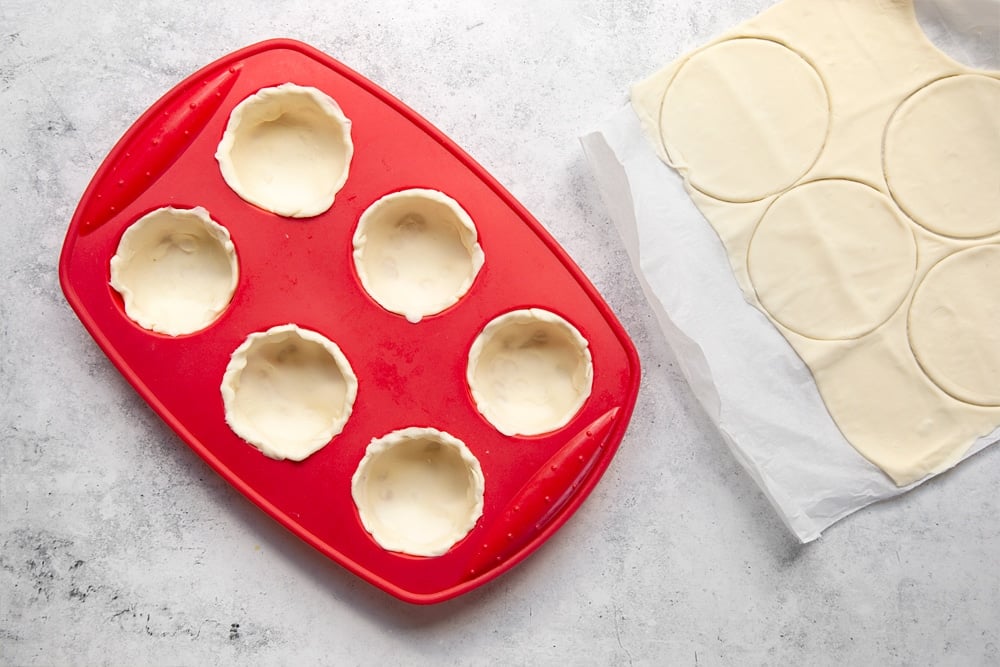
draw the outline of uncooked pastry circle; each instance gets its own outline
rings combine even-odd
[[[790,48],[766,39],[744,38],[723,41],[695,53],[681,65],[664,95],[659,114],[660,139],[670,161],[697,190],[724,201],[745,202],[758,200],[787,188],[803,176],[815,162],[825,142],[829,123],[829,102],[824,83],[811,64]]]
[[[808,369],[827,410],[815,410],[813,388],[798,368],[777,368],[798,361],[783,355],[774,356],[767,330],[729,331],[761,358],[734,365],[723,350],[708,355],[713,371],[745,388],[758,382],[802,393],[802,399],[774,406],[742,422],[743,431],[774,429],[773,448],[752,437],[736,438],[736,451],[765,480],[768,491],[791,500],[782,512],[799,535],[814,534],[834,520],[817,506],[796,475],[839,493],[841,515],[864,506],[872,499],[870,471],[853,463],[827,417],[859,454],[882,469],[901,488],[943,470],[985,445],[1000,423],[1000,408],[969,403],[943,390],[933,369],[922,370],[908,340],[922,335],[915,329],[909,333],[910,305],[921,281],[938,260],[974,244],[998,244],[1000,130],[999,73],[967,69],[940,52],[921,34],[911,1],[837,0],[784,0],[700,51],[708,54],[728,43],[754,36],[789,45],[815,68],[829,96],[829,128],[817,161],[789,190],[750,204],[712,199],[691,180],[693,169],[669,146],[670,128],[663,125],[663,105],[673,81],[699,53],[679,59],[632,87],[632,106],[657,155],[681,175],[694,203],[723,243],[734,278],[749,302],[764,312]],[[795,184],[845,178],[870,186],[882,195],[864,194],[861,199],[888,201],[917,251],[894,246],[888,259],[899,262],[898,271],[889,271],[884,295],[878,279],[856,274],[867,293],[845,327],[835,325],[842,313],[830,312],[821,281],[805,291],[817,296],[812,320],[804,325],[782,310],[796,310],[761,288],[763,263],[760,244],[769,220],[753,235],[770,205],[795,195]],[[683,330],[701,342],[725,339],[726,331],[698,331],[698,296],[726,290],[709,264],[690,286],[691,271],[646,272],[654,291]],[[797,273],[826,275],[838,286],[840,258],[826,266],[808,267],[812,260],[794,256],[776,265],[780,297],[802,292]],[[711,96],[698,93],[720,88],[717,71],[706,71],[690,80],[694,106],[683,119],[692,123],[713,122]],[[729,148],[715,121],[698,134],[721,168],[759,158],[757,152],[741,156],[739,143]],[[953,344],[988,346],[989,335],[967,332],[932,348],[943,356],[926,364],[956,376]],[[639,216],[640,234],[655,242],[669,242],[656,225],[658,216]],[[998,291],[996,282],[969,286],[975,301]],[[723,412],[737,413],[749,404],[741,396],[723,401]],[[781,154],[790,147],[780,136],[760,149]],[[635,180],[646,198],[658,196],[651,181]],[[743,67],[735,63],[730,72],[763,67],[749,57]],[[688,234],[686,216],[669,229]],[[974,376],[973,388],[990,389],[985,377]],[[991,332],[1000,325],[995,314],[982,324]],[[685,285],[694,291],[694,300],[677,296]],[[713,247],[706,245],[700,258],[714,261]],[[643,249],[640,263],[663,254]],[[883,227],[892,238],[901,235],[894,223]],[[877,253],[878,233],[863,253]],[[843,214],[843,225],[863,224],[869,213],[856,222]],[[612,156],[629,162],[614,141]],[[812,251],[806,258],[845,254]],[[772,475],[775,461],[782,462],[783,475]],[[964,295],[951,295],[956,303],[965,303]],[[859,244],[867,230],[856,229]],[[764,153],[761,165],[775,159]],[[884,261],[874,271],[887,273]],[[930,291],[934,273],[923,288]],[[833,341],[811,336],[837,336]],[[821,216],[831,208],[820,204]]]
[[[315,453],[342,431],[352,412],[358,389],[357,379],[348,361],[338,346],[320,333],[289,324],[250,334],[233,353],[224,375],[221,386],[226,421],[235,433],[270,458],[300,461]]]
[[[144,215],[126,229],[110,262],[110,284],[122,297],[126,315],[141,326],[149,330],[174,336],[196,332],[215,322],[232,300],[239,274],[235,248],[227,229],[213,220],[204,208],[182,209],[163,207]]]
[[[896,202],[915,221],[930,231],[956,238],[977,238],[1000,232],[1000,79],[978,74],[965,74],[940,79],[916,91],[899,105],[886,128],[883,159],[886,182]]]
[[[871,331],[887,320],[901,304],[913,282],[916,259],[916,245],[910,228],[902,221],[887,197],[870,187],[850,180],[829,179],[802,184],[776,198],[761,218],[748,247],[747,267],[752,284],[762,306],[772,318],[788,329],[808,338],[830,340],[857,338]]]
[[[216,155],[223,178],[233,191],[246,201],[283,216],[302,218],[319,215],[331,207],[336,195],[346,182],[353,153],[351,122],[332,98],[316,88],[287,83],[274,87],[264,88],[239,103],[232,111]]]
[[[543,309],[532,308],[508,312],[495,318],[484,327],[470,349],[467,370],[467,381],[477,409],[497,430],[506,435],[538,435],[563,427],[575,416],[591,393],[593,378],[593,364],[587,341],[575,327],[560,316]]]
[[[479,461],[462,441],[448,433],[429,427],[408,427],[371,441],[352,478],[352,494],[361,522],[377,543],[387,550],[428,557],[440,556],[465,537],[482,515],[485,483]]]
[[[436,314],[455,304],[467,293],[484,263],[484,257],[473,220],[455,200],[439,191],[427,189],[408,189],[383,196],[367,208],[361,216],[353,238],[353,256],[356,270],[365,290],[385,309],[402,315],[415,324],[426,316]]]
[[[947,393],[960,400],[981,406],[1000,406],[1000,244],[989,244],[958,251],[946,257],[930,269],[916,290],[909,310],[908,329],[911,348],[920,366],[931,380]]]

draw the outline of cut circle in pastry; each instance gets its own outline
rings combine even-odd
[[[233,109],[216,155],[224,181],[244,200],[282,216],[302,218],[319,215],[331,207],[337,193],[346,182],[353,153],[351,122],[332,98],[316,88],[287,83],[274,87],[264,88],[241,102]]]
[[[573,325],[554,313],[538,308],[510,311],[490,321],[476,338],[470,350],[467,371],[467,381],[477,409],[498,431],[506,435],[538,435],[563,427],[575,416],[591,393],[593,378],[593,365],[588,342]]]
[[[477,230],[470,216],[455,200],[436,190],[410,189],[385,195],[367,208],[361,216],[353,238],[353,254],[356,270],[364,288],[374,300],[387,310],[402,315],[410,322],[419,322],[423,317],[439,313],[457,302],[466,294],[484,263],[484,254],[478,241]]]
[[[988,244],[962,250],[949,255],[931,268],[916,289],[909,311],[908,326],[910,345],[921,368],[936,385],[953,397],[968,403],[985,406],[1000,406],[1000,244]]]
[[[350,364],[338,346],[321,334],[289,323],[251,334],[233,353],[224,375],[221,387],[226,421],[235,433],[272,459],[301,461],[320,449],[342,431],[352,412],[359,384]]]
[[[916,262],[916,246],[912,231],[896,212],[889,199],[871,187],[850,180],[828,179],[798,186],[776,198],[763,215],[750,242],[747,258],[748,273],[758,299],[768,314],[787,329],[809,338],[828,340],[857,338],[871,331],[887,320],[900,306],[913,282]]]
[[[930,231],[954,238],[977,238],[1000,232],[1000,84],[1000,79],[978,74],[964,74],[941,79],[922,88],[903,101],[893,114],[885,132],[883,161],[886,180],[893,198],[914,221]]]
[[[410,427],[393,432],[371,441],[352,478],[352,496],[363,525],[377,543],[386,550],[427,557],[443,555],[470,532],[482,514],[485,483],[479,461],[462,441],[448,433],[429,427]]]
[[[213,220],[204,208],[183,209],[164,207],[144,215],[126,229],[110,262],[110,284],[122,297],[126,315],[145,329],[174,336],[196,332],[215,322],[232,300],[239,274],[236,252],[227,229]]]
[[[826,88],[812,65],[790,48],[768,39],[738,38],[721,42],[695,53],[681,65],[665,93],[660,109],[659,124],[661,140],[669,159],[693,187],[717,199],[736,202],[756,201],[791,186],[813,166],[826,140],[829,122],[829,104]]]

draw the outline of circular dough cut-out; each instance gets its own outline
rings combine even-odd
[[[484,262],[484,254],[478,242],[477,230],[471,218],[456,201],[440,192],[426,189],[410,189],[386,195],[367,208],[362,215],[353,238],[354,260],[359,277],[365,290],[385,309],[404,316],[412,323],[419,322],[423,317],[441,312],[458,301],[468,291]]]
[[[871,331],[887,320],[901,304],[913,282],[916,260],[916,246],[911,230],[896,212],[888,198],[870,187],[848,180],[821,180],[801,185],[778,197],[765,212],[750,242],[748,253],[748,272],[759,301],[772,318],[788,329],[806,337],[824,340],[857,338]]]
[[[288,324],[251,334],[233,353],[224,375],[221,387],[226,420],[234,432],[271,459],[300,461],[319,450],[342,431],[351,414],[357,393],[357,379],[348,361],[337,345],[319,333]]]
[[[492,320],[477,337],[470,350],[467,371],[467,380],[475,403],[479,411],[497,430],[506,435],[538,435],[563,427],[575,416],[591,393],[593,378],[593,365],[588,343],[576,328],[564,319],[546,310],[534,308],[509,312]]]
[[[482,514],[485,482],[479,462],[464,443],[448,433],[432,428],[411,427],[393,432],[370,443],[352,479],[352,495],[362,523],[378,544],[387,550],[428,557],[443,555],[470,532]]]
[[[716,199],[738,202],[755,201],[785,189],[804,175],[817,159],[826,139],[829,121],[829,106],[826,88],[814,68],[793,50],[772,41],[750,37],[724,41],[697,52],[681,65],[665,93],[660,112],[660,130],[664,151],[693,187]]]
[[[335,196],[346,181],[352,156],[351,123],[334,100],[318,89],[287,83],[276,87],[264,88],[241,102],[233,109],[216,154],[224,180],[241,198],[266,210],[288,217],[309,217],[321,214],[332,206]]]
[[[235,249],[228,230],[212,220],[204,208],[182,209],[164,207],[146,214],[126,229],[110,262],[110,285],[122,296],[126,315],[141,326],[149,330],[174,336],[196,332],[215,322],[232,300],[239,274]]]
[[[896,202],[916,222],[930,231],[955,238],[976,238],[1000,232],[1000,87],[1000,79],[970,73],[941,79],[917,91],[898,107],[887,126],[884,143],[884,166],[887,183]]]
[[[947,393],[961,401],[984,406],[1000,406],[1000,245],[990,244],[962,250],[948,256],[930,269],[916,290],[909,311],[909,329],[910,345],[919,364],[931,380]]]

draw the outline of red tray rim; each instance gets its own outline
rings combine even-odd
[[[489,582],[517,565],[538,548],[573,515],[602,477],[624,435],[635,407],[641,376],[641,366],[635,346],[610,307],[583,272],[551,235],[492,175],[439,129],[385,90],[345,65],[308,44],[289,38],[271,38],[236,50],[209,63],[181,81],[163,95],[127,129],[100,165],[83,194],[67,231],[59,261],[59,282],[65,298],[91,336],[121,374],[166,424],[217,473],[238,491],[293,534],[355,575],[405,602],[423,605],[444,602]],[[551,522],[513,555],[500,564],[475,577],[434,593],[413,593],[371,572],[312,535],[238,477],[176,419],[132,371],[86,309],[74,287],[69,272],[69,259],[81,230],[83,205],[121,157],[131,137],[152,117],[160,114],[162,105],[186,87],[226,63],[236,63],[262,52],[280,49],[296,51],[332,69],[392,108],[429,135],[486,184],[539,238],[584,291],[614,333],[626,356],[631,380],[606,440],[612,448]]]

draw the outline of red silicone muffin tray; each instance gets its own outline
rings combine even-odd
[[[631,417],[639,384],[639,365],[634,346],[606,303],[561,247],[503,187],[441,132],[379,87],[321,52],[292,40],[269,40],[232,53],[185,79],[143,114],[111,151],[85,192],[70,225],[60,260],[60,279],[66,298],[92,336],[127,380],[192,449],[244,495],[302,539],[356,575],[412,604],[439,602],[471,590],[513,567],[555,532],[584,501],[610,463]],[[310,219],[284,218],[246,203],[225,184],[214,155],[233,106],[260,89],[287,82],[319,88],[337,101],[351,122],[355,151],[347,181],[329,211]],[[219,385],[231,354],[248,335],[286,322],[319,332],[341,346],[360,382],[354,411],[341,434],[302,463],[271,460],[239,438],[226,424]],[[432,426],[462,439],[479,460],[485,477],[484,513],[468,536],[440,558],[415,557],[383,550],[363,528],[351,496],[351,478],[370,440],[407,426]],[[352,237],[362,211],[381,196],[408,188],[435,188],[456,199],[475,221],[486,261],[468,293],[455,306],[415,324],[383,309],[362,288],[352,260]],[[241,271],[232,304],[215,323],[198,333],[172,337],[147,331],[126,317],[120,296],[109,286],[109,262],[125,229],[143,215],[164,206],[203,207],[232,234]],[[589,340],[594,372],[592,395],[568,425],[546,435],[504,437],[476,411],[465,377],[468,352],[476,336],[490,320],[512,309],[542,307],[567,319]]]

